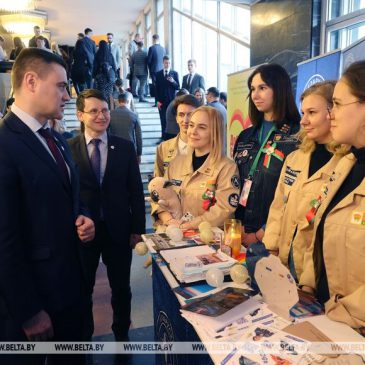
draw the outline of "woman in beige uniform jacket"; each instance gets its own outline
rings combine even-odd
[[[331,131],[334,139],[339,143],[346,143],[351,145],[351,154],[344,156],[338,164],[325,190],[321,192],[322,202],[315,219],[314,235],[310,249],[305,255],[303,272],[299,283],[303,286],[303,290],[314,291],[316,296],[325,306],[326,313],[331,319],[346,323],[365,335],[365,161],[365,60],[350,65],[336,85],[333,97],[334,105],[331,114]]]
[[[183,213],[190,216],[190,221],[174,221],[170,213],[161,210],[156,206],[151,213],[159,216],[159,223],[166,225],[176,223],[183,229],[197,228],[202,221],[208,221],[213,226],[222,226],[225,220],[232,217],[238,204],[239,195],[239,180],[237,168],[234,162],[223,155],[223,120],[221,114],[215,108],[204,106],[195,110],[191,115],[187,133],[189,149],[189,153],[185,156],[180,155],[171,161],[165,176],[174,184],[174,188],[181,198]]]
[[[305,90],[301,97],[302,118],[301,123],[302,128],[298,136],[301,141],[299,149],[291,153],[284,162],[274,200],[271,206],[263,240],[266,248],[279,256],[283,264],[289,267],[293,276],[298,280],[303,270],[303,257],[311,242],[313,231],[313,206],[323,183],[329,176],[342,156],[347,153],[349,147],[340,145],[334,142],[330,130],[330,116],[327,109],[332,107],[332,96],[336,81],[324,81],[313,85]]]
[[[175,137],[161,143],[156,150],[156,158],[154,166],[154,177],[162,177],[169,166],[171,160],[172,160],[178,155],[187,155],[187,132],[190,116],[193,110],[199,107],[200,105],[197,99],[190,94],[177,97],[174,101],[174,107],[176,111],[176,121],[179,127],[179,134]]]

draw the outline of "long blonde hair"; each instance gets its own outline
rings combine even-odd
[[[195,113],[199,112],[203,112],[207,114],[211,126],[210,133],[210,152],[209,157],[212,164],[217,164],[223,156],[223,140],[224,136],[223,127],[224,123],[222,114],[215,108],[208,106],[201,106],[193,111],[190,117],[191,118]]]
[[[326,81],[318,82],[307,88],[302,94],[300,99],[302,103],[308,95],[317,95],[323,97],[327,103],[327,107],[331,109],[333,105],[332,98],[336,81],[332,80],[328,80]],[[306,153],[312,153],[315,149],[315,141],[307,137],[306,131],[302,128],[297,134],[298,138],[301,142],[299,149]],[[339,144],[332,139],[329,143],[326,144],[326,149],[333,154],[339,156],[344,156],[349,152],[350,146],[342,144]]]

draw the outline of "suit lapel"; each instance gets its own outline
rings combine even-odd
[[[66,184],[63,179],[59,170],[54,160],[30,128],[24,123],[14,114],[10,113],[8,117],[6,117],[4,121],[9,128],[15,132],[19,134],[20,139],[46,164],[58,177],[62,182],[63,186],[69,191],[70,186],[66,186]],[[68,164],[71,172],[72,170],[70,164]],[[65,156],[65,154],[61,151],[62,155]],[[68,163],[67,159],[65,158],[66,162]]]
[[[108,135],[107,157],[106,165],[103,179],[102,184],[103,187],[106,184],[108,179],[110,175],[110,171],[113,171],[113,167],[115,152],[116,149],[115,140],[112,136]]]

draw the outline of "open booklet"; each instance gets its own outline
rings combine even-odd
[[[159,253],[163,259],[168,265],[170,270],[180,283],[190,283],[202,280],[205,280],[206,273],[209,269],[214,268],[220,269],[224,274],[228,274],[229,268],[237,262],[237,261],[229,256],[221,252],[216,250],[210,246],[203,245],[188,247],[165,250],[161,250]]]
[[[258,301],[250,296],[250,290],[233,287],[228,287],[213,294],[199,298],[186,305],[181,308],[182,315],[187,319],[199,325],[203,325],[205,329],[212,333],[217,333],[233,323],[244,315],[255,310],[260,308],[262,304]]]

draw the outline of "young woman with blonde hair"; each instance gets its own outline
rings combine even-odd
[[[174,223],[185,229],[197,228],[201,222],[208,221],[213,226],[222,227],[226,219],[232,217],[238,205],[239,181],[237,168],[234,162],[223,155],[223,118],[219,111],[209,106],[202,106],[192,112],[187,132],[189,151],[187,155],[179,155],[171,161],[165,175],[173,184],[175,190],[180,196],[183,213],[191,216],[189,221],[175,221],[169,212],[163,211],[157,207],[153,208],[152,214],[158,216],[160,224],[167,225]]]
[[[331,124],[329,111],[332,107],[332,97],[336,81],[324,81],[313,85],[304,91],[301,97],[302,109],[301,129],[298,135],[301,142],[298,149],[290,154],[285,161],[281,173],[273,202],[270,209],[265,234],[263,240],[266,248],[279,256],[283,264],[289,267],[294,278],[299,279],[302,272],[304,255],[312,240],[314,214],[317,202],[318,192],[323,184],[323,178],[330,175],[342,156],[348,152],[350,148],[334,141],[330,132]]]
[[[317,192],[321,197],[321,204],[316,214],[312,243],[304,258],[304,269],[300,280],[303,290],[312,291],[320,302],[325,304],[325,310],[330,319],[343,322],[356,329],[365,336],[365,313],[364,309],[365,295],[365,143],[365,61],[360,61],[350,65],[336,85],[333,96],[333,107],[331,111],[331,132],[334,140],[338,143],[351,144],[351,153],[345,156],[340,160],[323,190]]]

